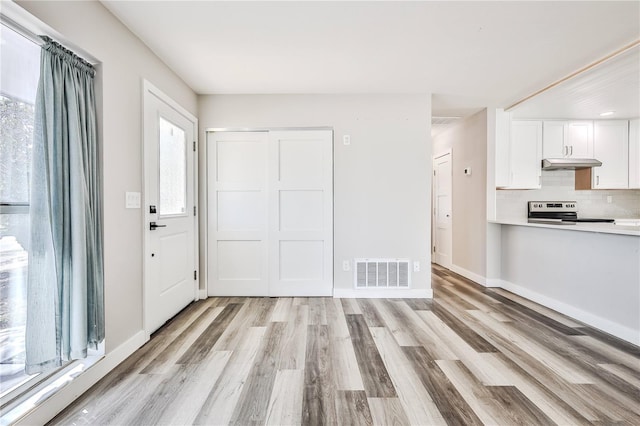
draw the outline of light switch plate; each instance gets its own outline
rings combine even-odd
[[[125,208],[130,209],[139,209],[141,206],[141,193],[139,192],[126,192],[125,197]]]

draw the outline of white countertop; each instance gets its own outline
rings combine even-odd
[[[540,223],[528,223],[526,219],[519,220],[517,219],[499,219],[495,220],[490,220],[487,222],[505,225],[522,226],[545,228],[551,228],[559,230],[589,232],[613,234],[636,236],[640,236],[640,226],[635,226],[617,225],[613,223],[578,223],[574,225],[560,225]]]

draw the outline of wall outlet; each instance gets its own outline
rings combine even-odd
[[[344,260],[342,265],[343,271],[350,271],[350,262],[348,260]]]
[[[343,144],[346,145],[350,145],[351,142],[350,135],[343,135]]]
[[[613,199],[612,201],[612,196],[607,196],[606,199],[607,203],[610,203],[608,204],[612,203]]]
[[[414,261],[413,264],[413,271],[415,272],[419,272],[420,270],[420,262],[418,261]]]

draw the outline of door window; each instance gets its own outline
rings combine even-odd
[[[187,171],[186,159],[187,144],[185,131],[181,128],[161,117],[159,118],[159,216],[167,216],[184,215],[186,212],[186,205],[187,197],[186,193]]]

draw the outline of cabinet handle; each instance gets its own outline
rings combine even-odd
[[[568,155],[572,156],[573,154],[573,146],[568,147],[570,148],[570,154]]]
[[[596,186],[599,186],[599,176],[600,175],[596,176]]]
[[[564,146],[563,149],[564,153],[563,151],[563,154],[565,157],[568,155],[568,146]]]

